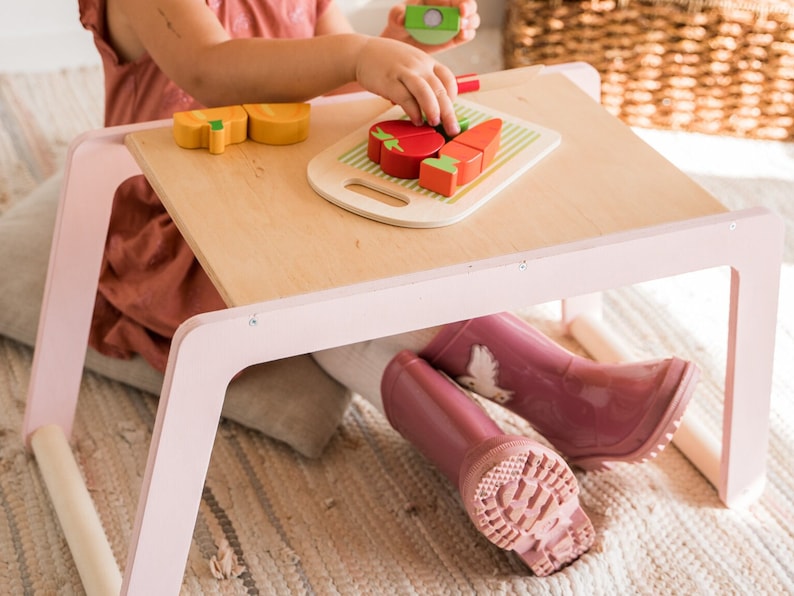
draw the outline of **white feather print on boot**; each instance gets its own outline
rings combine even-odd
[[[457,378],[459,384],[484,397],[501,404],[507,404],[512,398],[514,392],[498,386],[498,374],[499,364],[487,346],[476,344],[471,347],[471,354],[467,368],[468,375],[462,375]]]

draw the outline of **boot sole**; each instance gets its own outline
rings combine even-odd
[[[579,558],[593,543],[595,534],[592,524],[580,505],[578,497],[579,491],[577,480],[565,461],[556,453],[528,438],[502,435],[484,442],[467,454],[462,466],[460,493],[469,517],[484,537],[500,548],[516,552],[521,559],[537,576],[547,576]]]
[[[681,378],[675,394],[656,427],[645,442],[633,451],[623,454],[603,454],[594,456],[571,458],[569,463],[585,470],[596,471],[611,470],[616,462],[643,463],[655,458],[661,453],[672,440],[674,434],[679,427],[687,406],[693,395],[695,387],[700,376],[700,371],[693,363],[687,362],[681,374]]]

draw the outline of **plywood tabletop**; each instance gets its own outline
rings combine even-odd
[[[561,145],[495,198],[461,222],[442,228],[411,229],[375,222],[331,204],[311,189],[306,178],[307,163],[325,148],[391,107],[381,99],[313,106],[309,139],[287,146],[268,146],[249,141],[228,147],[221,156],[202,150],[185,150],[176,146],[169,126],[131,133],[125,142],[229,306],[238,306],[459,264],[723,212],[727,209],[561,75],[550,73],[520,87],[469,95],[468,99],[560,132]]]

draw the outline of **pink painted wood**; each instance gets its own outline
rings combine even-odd
[[[566,317],[599,308],[592,295],[607,289],[718,266],[729,266],[732,271],[722,455],[718,489],[721,500],[732,506],[756,494],[764,481],[772,362],[783,239],[782,221],[769,211],[756,208],[618,234],[364,284],[198,315],[185,322],[177,331],[168,362],[124,574],[123,594],[179,594],[226,386],[234,374],[248,365],[546,301],[578,297],[567,302]],[[39,426],[53,422],[71,433],[92,307],[113,192],[119,181],[138,171],[122,144],[125,134],[153,124],[103,130],[77,139],[70,153],[57,222],[23,429],[26,442]],[[590,67],[570,65],[560,69],[597,98],[599,81]],[[400,303],[399,317],[357,317],[360,312],[391,312],[394,303]],[[669,259],[669,246],[677,246],[677,259]],[[451,294],[460,297],[453,305],[445,298]]]
[[[103,129],[85,134],[75,139],[69,149],[51,249],[49,265],[38,330],[24,423],[25,441],[36,428],[51,423],[60,425],[68,437],[71,433],[101,262],[113,196],[119,183],[130,176],[140,174],[140,169],[123,144],[125,134],[148,127],[163,126],[163,122]]]

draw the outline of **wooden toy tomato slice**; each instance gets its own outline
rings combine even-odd
[[[379,122],[369,129],[367,155],[373,161],[380,164],[381,168],[385,173],[395,177],[404,178],[418,178],[420,164],[423,159],[434,156],[443,145],[445,141],[444,137],[429,125],[416,126],[405,120],[392,120]]]
[[[435,156],[445,143],[445,137],[430,127],[425,133],[401,138],[397,144],[384,145],[381,155],[380,167],[387,174],[398,178],[413,179],[418,178],[420,173],[420,164],[426,158]]]

